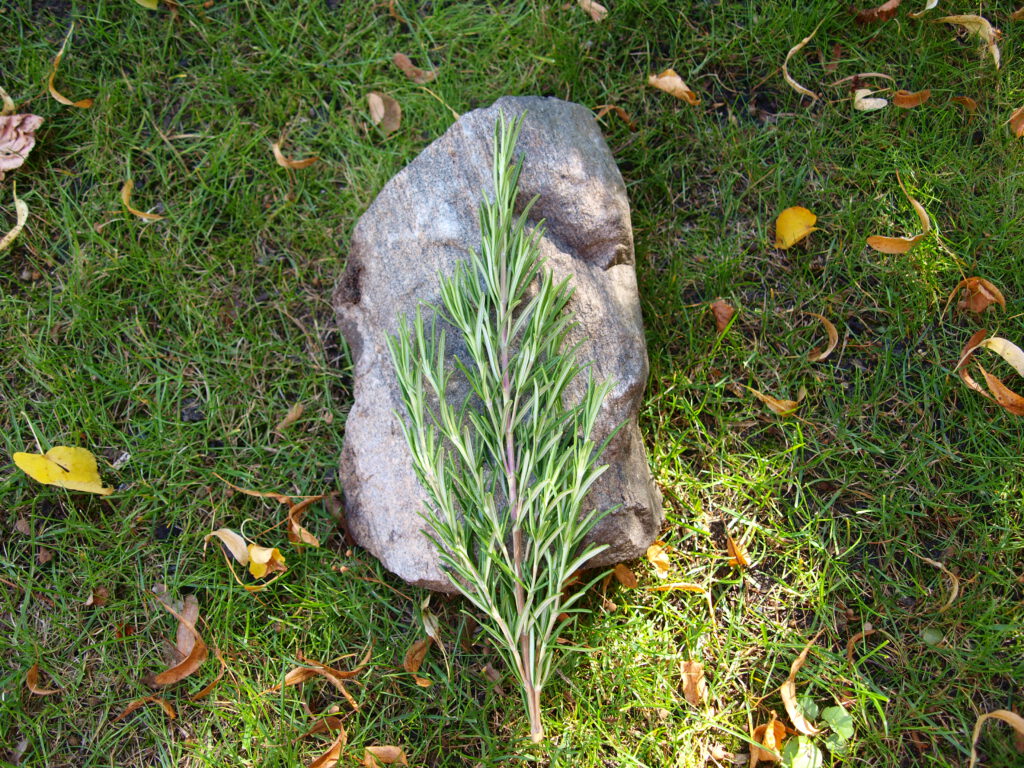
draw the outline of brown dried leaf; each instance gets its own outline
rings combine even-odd
[[[777,720],[774,712],[772,712],[770,722],[756,727],[752,735],[753,742],[750,746],[750,768],[755,768],[759,761],[763,761],[776,763],[781,762],[781,758],[778,754],[784,742],[786,734],[786,729],[783,723]],[[763,749],[757,745],[763,745]]]
[[[101,607],[107,604],[109,597],[109,590],[105,587],[101,586],[93,589],[90,593],[89,597],[84,604],[87,607]]]
[[[630,130],[636,130],[637,126],[625,110],[617,105],[605,104],[594,108],[597,110],[595,118],[600,119],[610,112],[614,112],[620,119],[626,123]]]
[[[779,399],[747,386],[746,388],[773,411],[778,415],[785,417],[791,416],[795,413],[806,394],[805,388],[801,387],[796,400]]]
[[[67,46],[74,28],[74,23],[72,23],[57,54],[54,59],[48,81],[49,92],[54,99],[65,105],[85,109],[92,107],[94,102],[92,98],[88,98],[75,102],[62,95],[55,87],[54,83],[58,68]]]
[[[909,109],[917,107],[925,103],[930,98],[931,94],[930,89],[926,89],[916,92],[912,92],[900,89],[892,94],[892,103],[897,107],[905,109]]]
[[[893,18],[902,0],[889,0],[878,7],[856,11],[856,21],[860,24],[866,24],[884,22]]]
[[[898,173],[897,175],[898,183],[917,214],[923,230],[921,234],[911,237],[896,237],[872,236],[867,239],[867,245],[880,252],[890,254],[899,254],[907,252],[930,232],[930,221],[924,208],[916,199],[909,195]]]
[[[822,22],[819,23],[812,32],[789,50],[782,65],[782,70],[785,81],[795,90],[799,93],[812,97],[812,104],[818,99],[818,95],[813,91],[806,88],[793,79],[788,70],[788,64],[793,55],[800,51],[816,34]]]
[[[978,367],[982,373],[996,402],[1012,414],[1020,416],[1024,416],[1024,397],[1005,386],[1001,380],[995,376],[989,373],[979,364]]]
[[[694,706],[699,706],[704,702],[707,692],[707,687],[704,672],[704,667],[701,662],[693,660],[686,660],[681,663],[681,671],[683,678],[683,691],[686,701]]]
[[[956,96],[951,98],[952,102],[962,105],[972,117],[978,112],[978,104],[974,99],[964,96]]]
[[[1016,138],[1020,138],[1024,137],[1024,106],[1022,106],[1012,114],[1008,122],[1011,132]]]
[[[846,651],[846,658],[848,663],[852,665],[855,648],[857,643],[877,632],[869,622],[866,622],[863,629],[852,636],[848,639]]]
[[[241,488],[228,481],[216,473],[212,474],[234,490],[243,494],[255,497],[264,498],[270,498],[284,504],[290,505],[294,503],[293,497],[273,492],[263,492]]]
[[[828,344],[823,350],[817,347],[811,350],[808,354],[808,360],[811,362],[820,362],[826,360],[838,345],[839,337],[837,329],[834,324],[822,315],[808,311],[807,314],[819,320],[825,327],[828,337]]]
[[[45,120],[41,117],[33,114],[14,114],[0,116],[0,182],[4,179],[5,172],[13,170],[21,166],[34,146],[36,141],[35,132]]]
[[[16,216],[16,222],[13,228],[6,233],[0,240],[0,252],[4,251],[15,240],[22,230],[27,221],[29,210],[27,204],[18,198],[14,192],[14,201]]]
[[[579,6],[590,15],[593,21],[600,22],[606,18],[608,11],[604,6],[594,0],[577,0]]]
[[[27,687],[32,694],[40,696],[46,696],[61,693],[63,689],[59,688],[42,688],[39,684],[39,679],[40,673],[38,663],[34,663],[29,669],[26,674],[25,682]]]
[[[287,514],[288,534],[289,541],[294,544],[300,543],[319,548],[319,540],[301,524],[302,514],[309,505],[324,498],[325,494],[308,498],[290,507]]]
[[[981,733],[982,728],[985,722],[990,719],[997,719],[1008,724],[1014,729],[1017,734],[1024,736],[1024,718],[1013,712],[1006,710],[997,710],[981,715],[978,719],[973,730],[972,738],[970,768],[974,768],[978,762],[977,751],[977,743]]]
[[[202,689],[190,697],[190,701],[197,701],[203,699],[212,692],[223,677],[227,670],[227,664],[222,653],[219,649],[215,648],[214,652],[221,665],[221,669],[215,679],[208,684]]]
[[[729,558],[729,565],[742,569],[749,567],[750,563],[749,559],[744,548],[740,543],[735,541],[732,536],[727,534],[727,551]]]
[[[1011,12],[1010,19],[1017,21],[1024,20],[1024,6],[1023,6],[1012,13]]]
[[[953,15],[935,19],[933,23],[946,23],[956,25],[965,29],[970,33],[977,36],[992,56],[996,68],[1000,68],[1000,51],[997,44],[1001,34],[999,30],[993,27],[988,20],[978,15]]]
[[[342,748],[347,744],[347,733],[340,718],[334,717],[329,717],[323,719],[309,731],[306,735],[328,730],[337,730],[338,734],[325,753],[321,755],[309,764],[308,768],[325,768],[336,765],[340,756]]]
[[[191,653],[195,645],[195,633],[189,627],[195,627],[199,618],[199,608],[198,601],[193,593],[184,598],[181,614],[182,619],[177,628],[175,649],[181,659],[187,658]]]
[[[363,764],[364,768],[375,768],[379,763],[388,764],[399,764],[408,766],[408,762],[403,749],[396,746],[372,746],[365,748]]]
[[[303,415],[305,408],[301,402],[297,402],[290,408],[286,414],[275,426],[273,431],[279,433],[291,426]]]
[[[413,676],[417,685],[423,687],[428,687],[432,685],[432,681],[422,677],[417,674],[433,642],[430,637],[426,637],[415,642],[410,646],[405,655],[403,663],[403,669]]]
[[[177,683],[189,676],[198,670],[206,659],[208,654],[207,647],[201,636],[195,628],[194,623],[189,622],[184,616],[154,594],[155,598],[159,604],[175,617],[194,637],[194,644],[187,658],[178,664],[154,676],[151,680],[147,681],[151,687],[160,687]]]
[[[313,156],[299,160],[294,160],[287,157],[283,154],[281,146],[283,139],[272,143],[272,152],[276,162],[279,166],[290,169],[297,170],[306,168],[317,162],[320,158]]]
[[[691,106],[698,106],[702,100],[691,90],[674,70],[670,68],[656,75],[649,75],[648,80],[648,85],[661,90],[686,102]]]
[[[39,565],[45,565],[51,561],[53,557],[52,551],[45,547],[40,546],[37,551],[36,560]]]
[[[1006,303],[1005,298],[1000,290],[988,280],[978,277],[970,277],[960,281],[947,298],[947,303],[963,288],[964,296],[958,304],[959,308],[978,314],[983,313],[991,304],[996,303],[1006,310]]]
[[[123,184],[120,195],[123,204],[128,211],[139,218],[149,221],[158,221],[164,219],[164,216],[145,212],[132,207],[130,200],[130,196],[134,186],[133,180],[129,179]]]
[[[717,332],[724,333],[733,317],[735,313],[735,309],[721,298],[711,303],[710,307],[714,316]]]
[[[944,603],[939,610],[940,613],[949,609],[955,601],[959,593],[959,578],[945,567],[941,562],[922,556],[916,555],[923,561],[939,569],[950,581],[951,586],[949,595]]]
[[[401,122],[401,106],[392,96],[374,91],[369,93],[367,97],[371,122],[380,128],[385,135],[389,135],[399,129]]]
[[[825,629],[821,629],[808,643],[791,665],[790,673],[780,689],[780,694],[793,726],[801,733],[808,736],[815,736],[821,731],[806,719],[797,701],[796,690],[796,676],[806,660],[808,654],[813,646]]]
[[[418,84],[425,84],[435,80],[437,75],[435,71],[426,71],[415,66],[407,55],[400,53],[396,53],[393,58],[392,61],[409,79]]]
[[[631,569],[623,563],[617,563],[613,570],[613,574],[619,584],[625,588],[637,588],[638,584],[637,578]]]
[[[668,555],[668,551],[669,547],[664,542],[659,540],[650,545],[646,551],[646,556],[648,560],[653,567],[658,578],[664,579],[667,578],[671,569],[671,562]]]
[[[163,709],[169,720],[176,720],[176,713],[172,705],[164,699],[154,696],[148,696],[131,701],[126,707],[117,717],[113,718],[112,722],[119,722],[133,712],[150,703],[157,704]]]
[[[975,352],[987,335],[987,329],[980,329],[974,333],[962,349],[960,357],[954,369],[965,383],[972,389],[978,392],[987,398],[993,399],[987,391],[970,376],[967,366]]]

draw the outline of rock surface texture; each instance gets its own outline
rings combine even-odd
[[[621,176],[589,109],[549,97],[504,97],[488,108],[467,113],[386,185],[355,227],[345,270],[334,291],[334,308],[354,361],[354,403],[348,416],[339,473],[349,528],[356,541],[377,557],[391,571],[412,584],[449,592],[455,590],[440,568],[435,549],[423,532],[427,498],[416,478],[396,413],[405,413],[386,342],[397,331],[399,317],[412,316],[420,303],[439,304],[439,275],[451,275],[455,264],[479,245],[478,206],[484,190],[490,190],[494,124],[501,111],[509,118],[527,111],[516,151],[524,156],[520,202],[539,196],[530,218],[547,221],[540,251],[557,279],[571,274],[575,293],[569,308],[578,324],[572,339],[581,340],[580,361],[591,364],[596,379],[614,382],[593,436],[598,442],[624,423],[600,461],[610,466],[591,491],[587,507],[614,508],[590,536],[610,547],[591,563],[603,565],[638,557],[656,537],[663,521],[661,497],[651,477],[636,419],[648,369],[636,280],[629,206]]]

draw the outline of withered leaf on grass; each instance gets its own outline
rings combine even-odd
[[[387,94],[374,91],[368,94],[367,98],[371,122],[378,127],[386,136],[397,131],[401,123],[401,108],[397,100]]]
[[[1008,122],[1011,132],[1016,138],[1020,138],[1024,137],[1024,106],[1022,106],[1012,114]]]
[[[817,220],[817,216],[805,207],[799,206],[792,206],[782,211],[776,220],[775,231],[775,247],[782,249],[788,249],[801,241],[811,233],[819,230],[814,225]]]
[[[614,112],[622,121],[626,123],[630,130],[636,131],[637,126],[627,112],[623,108],[616,105],[606,104],[594,108],[596,111],[595,119],[600,119],[610,112]]]
[[[199,619],[199,607],[197,597],[193,594],[189,594],[184,599],[181,611],[181,618],[177,627],[175,649],[180,660],[188,657],[194,648],[196,635],[190,627],[194,628]]]
[[[968,386],[986,397],[994,400],[1011,414],[1024,416],[1024,398],[1009,388],[997,377],[987,372],[983,367],[979,366],[991,393],[987,392],[967,373],[967,366],[977,349],[985,348],[997,353],[1024,378],[1024,352],[1018,346],[1006,339],[999,337],[984,338],[987,332],[983,329],[976,332],[967,343],[954,370]]]
[[[407,758],[402,748],[395,746],[373,746],[365,748],[363,764],[364,768],[374,768],[379,764],[398,764],[408,766]]]
[[[704,673],[704,666],[701,662],[693,660],[686,660],[681,663],[681,671],[683,679],[683,690],[686,701],[694,706],[699,706],[704,702],[707,692],[707,686]]]
[[[77,491],[106,495],[113,493],[114,489],[103,485],[98,473],[97,463],[93,454],[86,449],[78,447],[54,446],[45,455],[17,452],[12,455],[15,464],[30,477],[38,482]]]
[[[802,386],[798,392],[797,400],[780,399],[763,393],[751,387],[745,387],[771,410],[775,413],[780,416],[786,417],[794,415],[799,406],[806,395],[806,389]]]
[[[309,735],[325,731],[337,731],[338,734],[325,752],[309,764],[308,768],[328,768],[336,765],[341,753],[342,748],[347,744],[347,733],[340,718],[332,716],[320,720],[317,725],[304,735]]]
[[[750,566],[750,561],[742,544],[734,540],[732,536],[727,534],[726,538],[727,552],[729,559],[729,565],[742,569]]]
[[[72,101],[59,92],[55,87],[54,83],[58,68],[63,57],[74,28],[74,23],[72,23],[68,31],[60,48],[53,61],[52,68],[48,81],[48,86],[49,92],[53,98],[62,104],[79,108],[86,109],[92,107],[94,102],[92,98],[88,98],[77,101]]]
[[[132,206],[130,200],[131,193],[134,187],[134,181],[130,179],[125,181],[120,194],[122,202],[126,209],[135,216],[148,221],[158,221],[166,218],[161,215],[145,212],[137,209]]]
[[[636,588],[638,584],[637,578],[631,569],[623,563],[617,563],[613,570],[613,575],[620,585],[626,588]]]
[[[316,163],[320,158],[313,156],[298,160],[292,159],[285,156],[282,150],[283,138],[278,141],[272,143],[272,153],[278,165],[287,169],[298,170],[304,169]]]
[[[301,402],[297,402],[290,408],[286,414],[275,426],[273,431],[279,433],[291,426],[303,415],[305,408]]]
[[[756,727],[752,735],[753,742],[750,746],[750,759],[749,764],[750,768],[755,768],[760,761],[777,763],[782,761],[778,754],[781,750],[787,733],[784,724],[776,719],[776,715],[773,711],[770,722]]]
[[[21,166],[35,145],[36,140],[35,131],[41,126],[44,121],[42,117],[32,114],[13,114],[0,116],[0,181],[4,180],[5,172],[13,170]]]
[[[27,204],[18,198],[14,193],[14,201],[16,216],[16,223],[0,240],[0,252],[4,251],[15,240],[22,230],[27,221],[29,210]]]
[[[952,102],[959,104],[964,107],[972,118],[978,112],[978,103],[972,98],[964,96],[956,96],[951,98]]]
[[[648,85],[670,94],[684,101],[691,106],[697,106],[701,103],[701,99],[688,87],[674,69],[669,68],[656,75],[648,75]]]
[[[431,687],[432,681],[418,675],[418,671],[424,660],[433,642],[429,636],[416,641],[408,648],[403,661],[403,667],[407,673],[413,675],[415,681],[418,686],[425,687]]]
[[[946,600],[939,609],[940,613],[949,609],[954,603],[959,593],[959,578],[940,562],[923,556],[917,555],[921,560],[938,569],[950,580],[951,588]]]
[[[996,402],[1009,412],[1015,415],[1024,416],[1024,397],[1023,397],[1007,387],[1000,379],[990,373],[983,367],[979,363],[978,367],[982,374]]]
[[[897,107],[905,109],[915,108],[925,103],[930,98],[931,94],[930,88],[914,92],[900,89],[892,94],[892,103]]]
[[[393,62],[409,79],[418,84],[425,84],[436,79],[436,71],[426,71],[415,66],[409,57],[403,53],[396,53],[392,60]]]
[[[604,6],[594,0],[578,0],[578,5],[589,14],[593,21],[600,22],[606,18],[608,11]]]
[[[870,623],[866,622],[862,630],[850,637],[847,643],[846,654],[847,662],[852,665],[855,648],[857,643],[877,632]]]
[[[822,629],[811,639],[791,665],[790,673],[780,689],[780,694],[793,726],[801,733],[808,736],[813,736],[821,733],[819,729],[807,720],[797,700],[796,691],[796,676],[806,660],[809,652],[825,629]]]
[[[134,700],[128,704],[124,710],[111,721],[116,723],[122,720],[135,711],[148,704],[157,704],[162,708],[169,720],[173,720],[177,717],[175,710],[171,704],[162,698],[154,696],[148,696]]]
[[[161,606],[179,620],[179,633],[181,624],[194,637],[194,643],[188,656],[178,664],[152,677],[148,682],[151,687],[161,687],[177,683],[194,673],[199,669],[208,656],[207,646],[196,629],[194,624],[154,593],[153,596]]]
[[[961,280],[947,298],[947,302],[953,298],[957,293],[963,290],[964,294],[958,305],[961,309],[978,314],[983,312],[994,303],[998,304],[1006,310],[1006,300],[1002,293],[996,286],[986,279],[974,276]]]
[[[888,100],[884,98],[870,96],[874,92],[870,89],[862,88],[854,91],[853,102],[854,109],[861,111],[876,111],[885,108],[888,104]]]
[[[997,43],[1002,34],[999,30],[993,27],[988,20],[978,15],[953,15],[940,18],[934,20],[935,23],[946,23],[960,26],[979,38],[992,57],[996,68],[1000,67],[1001,54]]]
[[[308,498],[290,507],[287,514],[288,534],[289,541],[294,544],[300,543],[319,548],[319,541],[311,532],[301,525],[301,520],[305,510],[311,504],[326,497],[322,495]]]
[[[832,322],[822,315],[808,311],[807,314],[819,320],[825,328],[828,336],[828,344],[824,349],[817,347],[811,350],[808,354],[808,360],[811,362],[820,362],[826,360],[838,345],[839,337],[837,328]]]
[[[887,21],[894,17],[902,0],[889,0],[878,7],[856,11],[856,21],[861,24],[877,23]]]
[[[263,547],[253,543],[249,543],[247,548],[249,557],[248,569],[254,578],[264,578],[268,573],[283,572],[287,569],[284,557],[276,547]]]
[[[910,237],[870,236],[867,240],[867,244],[876,251],[888,254],[900,254],[908,252],[930,232],[930,221],[926,211],[920,203],[908,193],[897,173],[898,184],[908,199],[918,216],[922,229],[920,234]]]
[[[977,749],[977,743],[981,733],[982,728],[985,722],[990,719],[997,719],[1011,726],[1018,735],[1024,737],[1024,718],[1013,712],[1006,710],[997,710],[992,712],[986,713],[980,716],[976,722],[972,735],[970,768],[974,768],[978,762]]]
[[[719,333],[723,333],[728,327],[735,313],[735,309],[721,298],[711,303],[710,307],[715,320],[716,328]]]
[[[658,578],[664,579],[668,577],[671,567],[671,562],[668,555],[669,546],[660,540],[655,542],[646,549],[646,556],[648,560],[653,567]]]
[[[783,76],[788,85],[799,93],[812,97],[812,104],[818,99],[818,95],[814,92],[798,83],[789,73],[788,66],[790,59],[806,45],[816,34],[822,22],[819,23],[812,32],[789,50],[784,60],[782,67]]]
[[[40,672],[38,662],[31,666],[27,672],[25,680],[26,686],[32,694],[40,696],[46,696],[60,693],[64,689],[58,688],[42,688],[39,683]]]
[[[937,5],[939,0],[927,0],[925,7],[922,10],[914,12],[910,12],[909,16],[913,18],[918,18],[924,15],[928,11],[934,9]]]

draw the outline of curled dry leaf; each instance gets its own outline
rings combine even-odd
[[[946,600],[939,610],[940,613],[949,609],[955,601],[959,593],[959,578],[945,567],[946,566],[940,562],[923,556],[917,555],[921,560],[938,569],[950,580],[951,588]]]
[[[701,103],[701,99],[688,87],[674,69],[669,68],[656,75],[649,75],[648,80],[648,85],[661,90],[687,102],[691,106],[697,106]]]
[[[960,357],[954,369],[968,387],[978,392],[987,398],[992,399],[991,395],[974,380],[970,375],[967,367],[973,355],[987,335],[987,329],[980,329],[973,334],[962,349]]]
[[[870,97],[873,92],[871,89],[858,89],[854,92],[853,101],[854,110],[863,111],[875,111],[885,108],[888,104],[888,99],[877,97]]]
[[[979,38],[992,57],[996,68],[1000,67],[1001,54],[997,43],[1002,34],[999,30],[993,27],[988,20],[978,15],[954,15],[935,19],[934,23],[946,23],[960,26]]]
[[[816,34],[822,22],[819,23],[810,34],[790,49],[785,58],[782,66],[782,70],[785,81],[797,92],[812,97],[812,104],[818,99],[818,95],[814,92],[798,83],[790,74],[788,68],[788,64],[791,58],[805,46]]]
[[[900,89],[893,93],[892,98],[892,103],[897,107],[904,109],[909,109],[917,107],[925,103],[930,98],[931,94],[930,88],[914,92]]]
[[[981,715],[978,719],[974,727],[972,735],[970,768],[974,768],[978,762],[977,749],[977,743],[981,733],[982,728],[985,722],[990,719],[997,719],[1011,726],[1017,734],[1024,737],[1024,718],[1013,712],[1006,710],[998,710]]]
[[[983,329],[976,332],[967,343],[954,370],[970,388],[995,401],[1014,415],[1024,415],[1024,398],[1005,386],[1001,380],[986,371],[982,366],[978,365],[992,394],[986,391],[967,373],[967,366],[976,350],[980,348],[986,348],[997,353],[1017,371],[1020,375],[1024,377],[1024,351],[1008,340],[1000,337],[984,338],[987,332]]]
[[[817,347],[811,350],[808,354],[808,360],[811,362],[820,362],[826,360],[838,345],[839,337],[837,328],[832,322],[822,315],[808,311],[807,314],[819,320],[825,328],[828,336],[828,344],[824,349]]]
[[[1022,7],[1013,12],[1010,16],[1011,20],[1019,21],[1024,19],[1024,5]],[[934,1],[937,2],[937,0]]]
[[[617,563],[613,570],[613,574],[616,580],[625,588],[637,588],[638,584],[637,578],[631,569],[623,563]]]
[[[208,656],[207,646],[196,629],[194,624],[154,593],[153,596],[160,605],[179,620],[179,634],[182,625],[194,636],[194,643],[188,656],[178,664],[156,675],[148,681],[151,687],[160,687],[177,683],[194,673],[199,669]]]
[[[672,582],[670,583],[651,586],[646,588],[651,591],[663,592],[674,591],[685,591],[698,593],[704,595],[707,604],[709,609],[709,615],[712,623],[715,623],[715,615],[710,593],[702,586],[697,584],[686,582]]]
[[[289,541],[294,544],[300,543],[319,548],[319,541],[311,532],[301,525],[302,516],[309,505],[326,497],[322,495],[308,498],[290,507],[287,514],[288,534]]]
[[[220,528],[208,534],[204,537],[204,546],[213,537],[218,538],[224,545],[237,562],[243,566],[248,565],[249,559],[249,554],[246,542],[241,535],[227,528]]]
[[[978,314],[983,312],[994,303],[998,304],[1006,310],[1006,303],[1005,298],[1000,290],[988,280],[978,277],[970,277],[960,281],[947,298],[947,304],[959,291],[964,290],[964,296],[958,304],[959,308]]]
[[[254,543],[249,543],[247,547],[249,556],[248,568],[252,576],[257,579],[262,578],[271,573],[284,572],[287,568],[284,557],[277,548],[260,546]]]
[[[663,579],[667,578],[671,569],[671,562],[668,555],[669,547],[663,541],[657,540],[646,549],[646,557],[654,569],[657,577]]]
[[[401,126],[401,106],[392,96],[374,91],[368,94],[367,98],[371,122],[380,128],[386,136],[394,132]]]
[[[815,736],[821,731],[806,719],[797,700],[796,691],[796,676],[806,660],[808,653],[825,629],[821,629],[808,643],[791,665],[790,673],[780,689],[780,694],[793,726],[801,733],[808,736]]]
[[[707,688],[704,671],[704,666],[701,662],[693,660],[686,660],[681,663],[681,671],[683,679],[683,691],[686,701],[694,706],[699,706],[704,702],[707,692]]]
[[[930,232],[930,221],[926,211],[920,203],[908,193],[897,173],[898,183],[917,214],[922,227],[922,233],[912,237],[900,237],[872,236],[867,239],[867,244],[876,251],[888,254],[900,254],[908,252]]]
[[[41,483],[78,491],[106,495],[113,493],[114,489],[103,485],[99,477],[96,459],[88,450],[80,447],[54,446],[44,455],[16,452],[12,457],[16,465],[33,479]]]
[[[139,218],[149,221],[158,221],[166,218],[161,215],[145,212],[132,207],[130,200],[131,193],[134,187],[134,181],[130,179],[125,181],[122,187],[120,195],[123,204],[128,211]]]
[[[263,492],[242,488],[228,481],[216,473],[212,474],[234,490],[243,494],[255,497],[264,498],[271,498],[281,503],[289,505],[293,503],[292,497],[274,492]]]
[[[747,386],[747,389],[779,416],[787,417],[793,415],[806,395],[806,389],[802,386],[798,392],[796,400],[779,399]]]
[[[86,109],[92,107],[94,102],[92,98],[88,98],[77,101],[72,101],[56,90],[54,83],[58,68],[63,57],[74,28],[74,23],[72,23],[57,54],[53,60],[52,69],[48,79],[48,86],[49,92],[53,98],[62,104],[79,108]]]
[[[846,650],[846,658],[848,663],[852,665],[855,648],[857,643],[877,632],[870,623],[866,622],[863,629],[852,636],[848,640]]]
[[[856,23],[865,24],[883,22],[890,20],[894,17],[902,0],[889,0],[878,7],[856,11]]]
[[[36,143],[35,131],[45,122],[42,117],[32,114],[12,114],[0,116],[0,182],[4,179],[5,172],[13,170],[21,166]]]
[[[435,71],[426,71],[415,66],[409,57],[403,53],[396,53],[391,61],[411,80],[416,83],[421,85],[435,80],[437,75]]]
[[[777,763],[781,761],[780,752],[786,736],[786,729],[783,723],[777,720],[773,711],[770,722],[756,727],[752,734],[752,739],[749,764],[750,768],[755,768],[760,761]]]
[[[1021,138],[1024,137],[1024,106],[1022,106],[1012,114],[1008,122],[1010,130],[1013,136],[1017,138]]]
[[[100,586],[91,590],[89,597],[84,604],[87,607],[101,607],[106,605],[109,599],[109,591],[106,587]]]
[[[594,0],[577,0],[580,7],[596,22],[601,22],[606,18],[608,11],[604,6]]]
[[[304,412],[305,408],[301,402],[296,402],[289,410],[286,414],[275,426],[273,432],[280,432],[291,426],[301,417]]]
[[[299,160],[290,159],[283,154],[281,146],[283,139],[272,143],[272,152],[276,162],[280,166],[289,169],[298,170],[306,168],[317,162],[320,158],[313,156]]]
[[[914,12],[910,12],[909,16],[913,18],[918,18],[924,15],[928,11],[934,9],[937,5],[939,0],[927,0],[925,7],[920,11]]]
[[[199,608],[198,601],[193,593],[184,598],[181,614],[182,619],[177,628],[175,649],[180,660],[189,657],[195,645],[195,632],[189,628],[194,628],[199,618]]]
[[[733,317],[735,313],[735,309],[721,298],[711,303],[710,307],[715,320],[716,328],[719,333],[724,333]]]
[[[729,557],[729,565],[741,569],[749,567],[750,561],[742,544],[734,540],[732,536],[727,534],[727,553]]]
[[[0,239],[0,252],[4,251],[17,237],[23,229],[28,217],[29,210],[27,204],[18,198],[14,193],[14,200],[16,219],[15,225]]]
[[[979,347],[988,349],[998,354],[1008,363],[1024,378],[1024,351],[1014,343],[1002,337],[990,337],[979,343]]]
[[[788,249],[801,241],[811,233],[819,229],[813,226],[817,220],[817,216],[809,210],[801,206],[793,206],[782,211],[776,220],[775,229],[775,247],[782,249]]]
[[[424,660],[433,642],[429,636],[416,641],[409,647],[404,657],[403,666],[406,672],[412,675],[417,685],[423,687],[431,687],[432,681],[418,675],[418,671]]]
[[[306,735],[327,731],[338,731],[337,735],[326,751],[309,764],[308,768],[328,768],[336,765],[340,756],[342,748],[347,744],[347,733],[340,718],[332,716],[322,719]]]
[[[38,663],[34,663],[29,669],[26,674],[25,682],[28,689],[33,695],[44,696],[53,695],[62,692],[62,688],[44,688],[39,685],[40,672]]]
[[[408,766],[408,761],[403,749],[396,746],[373,746],[365,748],[363,764],[364,768],[373,768],[379,764],[398,764]]]
[[[227,671],[227,664],[223,655],[219,649],[215,648],[214,653],[221,666],[220,670],[214,680],[209,683],[202,689],[190,697],[189,701],[198,701],[209,695],[216,687]]]
[[[972,118],[978,111],[978,103],[972,98],[964,96],[956,96],[951,98],[952,102],[959,104],[965,108]]]
[[[1012,414],[1020,416],[1024,416],[1024,397],[1005,386],[1001,380],[995,376],[991,374],[983,367],[979,363],[978,367],[982,374],[996,402]]]
[[[637,126],[625,110],[617,105],[606,104],[595,107],[596,113],[595,118],[599,119],[612,112],[618,116],[622,121],[626,123],[630,130],[636,130]]]
[[[120,714],[111,721],[116,723],[122,720],[135,711],[148,704],[157,704],[163,709],[169,720],[175,720],[177,715],[173,706],[164,699],[154,696],[148,696],[131,701]]]

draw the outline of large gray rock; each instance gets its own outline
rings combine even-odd
[[[334,302],[339,324],[354,357],[354,403],[348,416],[340,469],[348,526],[356,541],[407,582],[437,590],[455,591],[439,566],[435,550],[423,533],[426,497],[416,478],[396,414],[404,412],[386,340],[397,331],[399,317],[413,315],[419,303],[439,304],[439,275],[446,275],[480,243],[477,213],[483,189],[490,191],[494,124],[501,111],[509,118],[527,112],[516,150],[525,156],[520,200],[539,196],[532,217],[547,220],[541,251],[557,279],[570,274],[576,292],[569,306],[578,323],[574,340],[583,339],[580,360],[591,363],[596,379],[614,382],[595,431],[595,440],[603,440],[619,423],[625,423],[601,459],[610,466],[592,490],[587,504],[603,508],[617,507],[593,532],[592,539],[611,545],[592,564],[603,565],[635,558],[656,538],[663,520],[660,494],[652,481],[636,417],[648,370],[635,273],[630,214],[623,181],[589,109],[553,98],[504,97],[488,108],[467,113],[386,185],[355,227],[345,271],[335,287]]]

